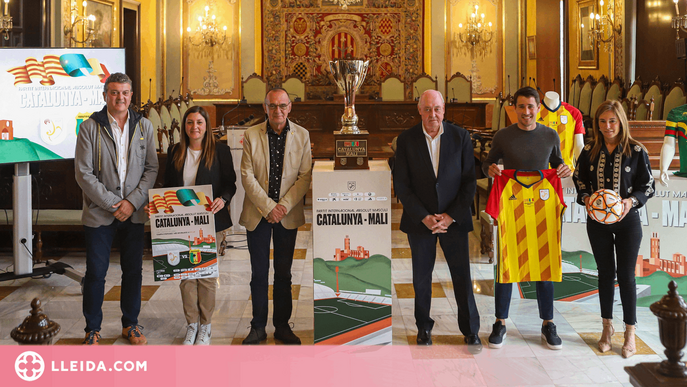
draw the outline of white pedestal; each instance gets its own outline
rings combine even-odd
[[[313,170],[313,220],[314,320],[315,344],[333,345],[350,344],[390,344],[392,340],[391,317],[391,183],[389,166],[386,161],[369,161],[370,170],[334,170],[334,161],[316,161]]]

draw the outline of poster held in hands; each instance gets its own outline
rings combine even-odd
[[[212,203],[212,186],[208,185],[155,189],[149,190],[150,223],[152,243],[153,266],[155,281],[208,278],[214,278],[218,277],[217,249],[214,219],[211,207]]]

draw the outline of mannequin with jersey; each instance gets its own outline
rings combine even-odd
[[[561,151],[565,164],[575,166],[575,161],[584,147],[584,137],[585,131],[583,123],[582,115],[578,109],[564,102],[561,102],[559,94],[553,91],[549,91],[544,95],[542,106],[537,117],[537,122],[558,131],[561,143]]]
[[[675,155],[676,145],[679,147],[680,163],[679,171],[673,172],[674,176],[687,177],[687,136],[686,132],[687,126],[687,105],[683,105],[671,110],[666,118],[666,127],[663,145],[661,149],[660,160],[660,181],[662,185],[667,187],[669,179],[668,170]]]

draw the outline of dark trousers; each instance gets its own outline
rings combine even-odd
[[[418,330],[431,330],[435,322],[430,316],[432,292],[432,274],[436,258],[436,244],[438,239],[448,265],[453,283],[454,293],[458,308],[458,325],[460,330],[465,336],[479,334],[480,320],[473,292],[470,271],[468,233],[455,230],[455,227],[449,227],[448,232],[441,234],[429,234],[411,233],[407,234],[412,255],[413,285],[415,294],[414,313]]]
[[[642,236],[641,224],[638,212],[632,209],[624,219],[617,223],[608,225],[601,224],[589,218],[587,220],[587,230],[598,271],[598,285],[601,314],[603,318],[613,319],[614,283],[617,274],[617,281],[619,286],[623,312],[623,321],[629,325],[636,325],[636,294],[635,267]]]
[[[280,223],[272,224],[263,218],[254,231],[247,231],[247,242],[250,255],[251,269],[252,273],[250,283],[253,313],[252,326],[264,328],[267,324],[268,310],[268,278],[270,262],[270,238],[273,242],[274,252],[273,256],[274,264],[273,306],[274,306],[273,321],[274,327],[288,325],[292,311],[291,276],[291,269],[297,233],[297,229],[286,229]]]
[[[102,306],[104,297],[105,279],[110,263],[110,254],[114,237],[118,233],[120,244],[120,265],[122,271],[120,305],[123,315],[121,320],[123,328],[138,324],[138,317],[141,305],[142,263],[142,259],[144,240],[144,225],[133,223],[129,219],[124,222],[116,220],[110,225],[95,228],[84,226],[86,244],[87,248],[86,267],[83,290],[83,313],[86,320],[85,332],[100,331],[103,317]]]
[[[553,320],[553,311],[554,289],[553,281],[535,281],[539,315],[542,320]],[[507,319],[509,314],[509,310],[512,294],[513,283],[499,283],[495,281],[495,292],[494,296],[495,300],[495,315],[497,319]]]

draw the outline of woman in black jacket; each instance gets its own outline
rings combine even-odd
[[[209,118],[207,113],[201,106],[193,106],[185,112],[182,122],[183,131],[180,137],[180,143],[171,146],[168,151],[164,182],[164,187],[175,187],[211,184],[214,197],[211,207],[215,218],[215,228],[217,232],[217,242],[221,241],[222,231],[232,226],[228,205],[236,190],[236,176],[229,147],[225,144],[216,141],[209,127]],[[188,325],[184,345],[209,345],[211,334],[211,318],[214,310],[217,278],[181,280],[180,285],[184,312]]]
[[[597,264],[599,297],[603,326],[603,332],[597,347],[602,353],[611,349],[611,338],[614,332],[612,322],[616,271],[623,311],[623,320],[625,324],[625,340],[622,349],[622,356],[628,358],[636,352],[635,343],[636,299],[635,267],[642,236],[642,227],[637,209],[645,204],[654,194],[655,186],[648,155],[644,146],[630,136],[628,121],[620,103],[616,101],[606,101],[599,106],[595,116],[592,142],[584,147],[579,157],[573,178],[578,193],[577,202],[589,209],[590,197],[596,190],[605,189],[612,190],[619,194],[623,201],[624,211],[619,221],[612,224],[602,224],[587,217],[587,231],[595,260]]]

